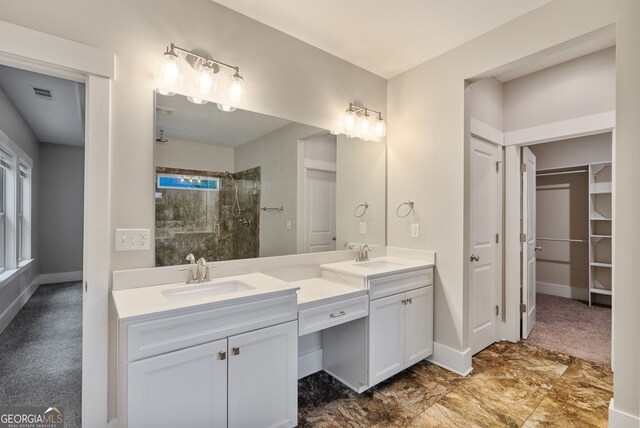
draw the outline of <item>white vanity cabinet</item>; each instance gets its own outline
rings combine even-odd
[[[297,326],[295,321],[234,336],[229,338],[129,363],[129,427],[161,428],[188,427],[294,427],[297,421]]]
[[[129,402],[128,427],[134,427],[218,427],[227,427],[227,339],[218,341],[137,361],[129,364]]]
[[[378,279],[369,280],[370,296],[389,294],[394,288],[411,290],[371,300],[369,312],[369,371],[368,387],[371,387],[433,354],[433,301],[432,268],[421,270],[397,275],[391,275]]]
[[[165,315],[161,313],[135,319],[119,320],[119,378],[118,409],[120,426],[130,428],[164,428],[183,427],[188,428],[295,427],[297,423],[297,378],[298,336],[296,290],[292,289],[260,298],[246,299],[236,304],[226,304],[204,309],[188,308]]]

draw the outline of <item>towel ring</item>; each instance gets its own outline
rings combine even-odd
[[[368,202],[364,202],[366,203],[360,204],[356,207],[354,211],[354,215],[356,218],[360,218],[363,217],[367,210],[369,206]]]
[[[414,202],[410,199],[409,201],[402,203],[397,207],[396,214],[399,218],[406,218],[413,210],[414,206]],[[404,215],[401,215],[400,212],[403,206],[407,206],[408,209]]]

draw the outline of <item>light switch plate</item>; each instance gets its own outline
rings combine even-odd
[[[360,222],[359,225],[359,233],[363,235],[366,234],[367,234],[367,223],[365,222]]]
[[[420,234],[420,224],[418,223],[413,223],[415,224],[411,224],[411,237],[414,238],[419,238]]]
[[[116,229],[115,238],[115,251],[129,251],[150,250],[150,229]]]

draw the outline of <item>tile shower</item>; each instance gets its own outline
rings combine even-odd
[[[261,185],[260,167],[250,169],[234,173],[205,171],[157,167],[155,176],[166,175],[185,177],[200,177],[217,179],[217,188],[159,188],[156,179],[155,202],[156,212],[155,221],[156,233],[155,242],[156,266],[167,266],[187,263],[184,258],[191,252],[197,258],[203,257],[208,261],[216,261],[259,257],[260,216],[259,212]]]

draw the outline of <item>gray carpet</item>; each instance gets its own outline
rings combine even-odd
[[[610,367],[611,361],[611,307],[595,306],[590,307],[584,302],[543,294],[537,294],[537,301],[536,322],[527,340],[540,347],[580,358]]]
[[[41,285],[31,298],[7,327],[0,335],[0,406],[63,406],[66,428],[81,427],[82,334],[82,290],[80,282]]]

